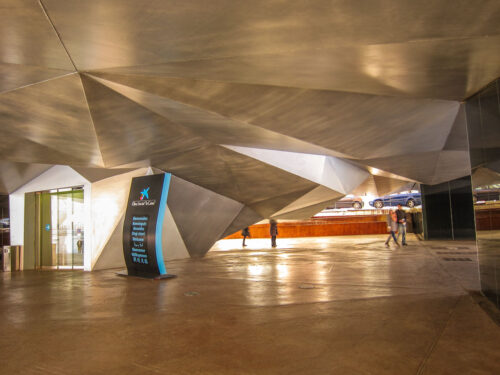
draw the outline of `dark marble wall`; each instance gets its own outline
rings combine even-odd
[[[475,239],[474,222],[474,212],[472,206],[472,189],[470,176],[461,178],[440,184],[434,185],[421,185],[422,200],[423,202],[424,234],[426,239]]]
[[[500,308],[500,174],[500,81],[496,80],[466,102],[467,121],[472,173],[472,183],[474,195],[474,204],[481,285],[483,293]]]

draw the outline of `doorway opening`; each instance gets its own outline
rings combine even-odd
[[[82,187],[71,187],[39,192],[35,192],[35,210],[36,214],[35,223],[36,230],[35,235],[35,269],[83,269],[84,263],[84,192]]]

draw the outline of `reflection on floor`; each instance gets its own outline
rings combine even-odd
[[[77,271],[5,273],[0,288],[0,366],[2,374],[379,374],[421,374],[500,373],[500,329],[469,295],[468,290],[478,290],[476,253],[474,242],[421,242],[410,236],[409,247],[387,248],[382,244],[386,236],[351,236],[298,239],[278,239],[278,248],[270,249],[270,240],[250,239],[246,248],[242,249],[240,240],[221,240],[204,259],[169,262],[166,268],[179,278],[158,282],[119,278],[111,271],[87,273]]]

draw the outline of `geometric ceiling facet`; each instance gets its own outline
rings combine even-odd
[[[207,144],[203,139],[143,107],[139,104],[116,92],[87,76],[82,74],[82,80],[99,143],[101,153],[106,167],[113,167],[130,163],[145,159],[152,159],[157,155],[165,156],[176,154],[201,147]]]
[[[273,218],[291,212],[301,210],[311,206],[315,206],[325,202],[328,202],[342,197],[343,194],[323,186],[319,186],[312,190],[296,200],[277,212],[273,214]],[[326,203],[323,208],[327,206]]]
[[[195,134],[214,144],[229,144],[238,146],[267,148],[285,151],[290,150],[297,152],[326,154],[337,156],[343,156],[335,151],[314,145],[292,137],[253,125],[241,119],[236,119],[224,114],[217,113],[212,110],[198,107],[195,102],[182,97],[177,100],[173,100],[156,92],[168,91],[168,86],[163,85],[166,81],[162,78],[142,77],[127,77],[126,84],[119,83],[93,75],[88,75],[95,80],[122,95],[179,126],[191,131]],[[142,87],[139,90],[133,87]],[[228,101],[221,98],[224,103]],[[153,83],[154,87],[148,86]]]
[[[181,178],[196,184],[212,191],[243,203],[249,206],[280,195],[291,193],[294,197],[282,204],[280,200],[277,204],[278,208],[274,209],[276,205],[272,204],[271,214],[297,198],[296,191],[300,191],[301,195],[317,186],[317,184],[280,169],[220,146],[215,145],[190,151],[163,161],[158,161],[154,164],[162,170],[168,171]],[[261,216],[267,216],[260,212]]]
[[[325,156],[323,155],[317,155],[262,149],[244,147],[228,145],[224,145],[224,147],[247,156],[251,157],[284,170],[319,184],[322,180],[323,170],[324,172]],[[330,188],[338,191],[342,191],[342,187],[337,179],[331,182],[334,186]]]
[[[480,6],[471,6],[469,0],[438,0],[431,2],[373,0],[360,10],[359,3],[319,0],[312,3],[257,0],[253,2],[215,1],[208,6],[203,0],[185,2],[151,1],[145,6],[133,0],[88,0],[84,1],[44,0],[1,0],[0,8],[0,122],[2,129],[0,159],[6,164],[0,184],[6,190],[9,175],[16,184],[42,167],[23,173],[24,163],[65,164],[94,180],[116,173],[103,169],[148,166],[170,172],[185,180],[246,205],[250,217],[307,213],[339,194],[377,192],[380,196],[412,181],[433,184],[470,173],[464,105],[460,102],[500,75],[500,2],[492,0],[482,1]],[[494,129],[483,138],[489,169],[500,170],[499,129]],[[477,99],[496,107],[492,91]]]
[[[244,206],[242,209],[220,237],[221,239],[235,232],[251,225],[263,219],[264,218],[247,206]]]
[[[42,164],[7,162],[9,161],[0,160],[0,194],[9,194],[49,169],[53,166],[50,165]]]
[[[122,169],[116,168],[111,169],[103,168],[93,168],[77,167],[73,166],[72,169],[82,176],[87,180],[92,183],[111,177],[122,174],[130,172],[139,168],[120,168]]]
[[[389,177],[374,175],[370,175],[364,182],[350,193],[357,196],[373,195],[371,196],[383,196],[388,194],[394,192],[402,191],[407,184],[408,186],[408,181]],[[413,182],[410,184],[414,184]]]
[[[251,157],[294,174],[298,176],[329,188],[342,194],[347,194],[353,189],[364,181],[370,175],[366,171],[341,159],[329,156],[291,152],[251,148],[229,145],[224,145],[224,147]]]
[[[322,211],[327,207],[333,204],[333,203],[339,199],[334,199],[307,206],[306,207],[291,211],[278,215],[273,215],[272,218],[278,220],[305,220],[309,219],[316,214]]]
[[[38,1],[23,0],[2,0],[0,4],[0,46],[0,63],[23,65],[30,67],[34,67],[56,69],[70,71],[74,71],[74,67],[58,37],[57,33],[49,21],[41,5]]]
[[[25,153],[24,161],[28,162],[58,164],[64,163],[85,166],[102,166],[102,160],[96,136],[81,83],[79,75],[75,73],[7,92],[0,95],[0,120],[2,124],[2,147],[11,146],[16,147],[27,146],[26,150],[18,150]],[[0,157],[7,159],[12,156],[2,151]]]
[[[473,185],[474,189],[485,186],[492,185],[492,183],[500,183],[500,172],[495,171],[485,168],[478,168],[473,171],[471,180]]]
[[[473,10],[467,0],[438,0],[426,5],[410,1],[391,2],[375,0],[362,9],[350,2],[315,1],[313,5],[302,3],[291,3],[284,7],[282,2],[261,0],[252,2],[252,6],[244,2],[219,2],[207,9],[202,1],[193,1],[182,7],[172,7],[170,2],[151,1],[137,16],[136,2],[129,0],[107,0],[105,7],[100,0],[89,0],[75,4],[59,0],[44,0],[49,13],[80,70],[118,68],[127,73],[164,75],[223,81],[300,87],[308,89],[350,91],[383,95],[439,98],[459,100],[476,91],[500,74],[498,64],[486,62],[499,60],[498,3],[486,0]]]
[[[372,167],[386,171],[420,183],[432,184],[433,182],[436,166],[439,159],[440,151],[434,151],[432,152],[409,154],[404,154],[397,156],[368,160],[363,160],[363,162]]]
[[[445,144],[442,150],[449,151],[467,151],[469,150],[466,119],[465,108],[464,104],[461,104],[456,117]]]
[[[221,236],[225,230],[233,221],[243,208],[243,204],[174,176],[172,176],[167,202],[167,205],[170,211],[181,236],[191,257],[203,257],[210,248]]]
[[[335,178],[336,178],[342,187],[341,193],[348,194],[354,189],[362,183],[370,174],[364,169],[359,168],[359,167],[339,158],[327,156],[325,162],[321,184],[327,186],[334,186],[329,182]]]
[[[500,39],[498,35],[468,39],[461,36],[455,39],[444,39],[409,41],[398,43],[368,44],[355,44],[341,43],[332,46],[316,48],[289,49],[265,54],[245,54],[219,58],[214,57],[173,61],[162,64],[140,65],[99,70],[103,73],[118,74],[155,75],[246,84],[302,88],[310,90],[338,91],[397,97],[437,99],[460,101],[473,94],[500,75],[500,68],[497,63],[500,58],[499,44]],[[377,32],[386,26],[378,27]]]
[[[345,156],[360,159],[390,156],[404,152],[433,151],[442,149],[456,116],[459,105],[456,101],[406,98],[361,94],[335,91],[305,90],[300,88],[259,85],[165,77],[153,75],[117,75],[92,72],[98,77],[160,96],[184,104],[293,138],[337,153],[332,156]],[[316,153],[312,150],[303,152]]]
[[[0,94],[26,86],[62,76],[72,73],[66,70],[52,69],[42,67],[0,63]]]
[[[434,174],[432,184],[436,184],[460,178],[471,174],[470,161],[469,153],[466,151],[441,151],[439,155]]]
[[[304,189],[297,190],[286,192],[275,192],[275,195],[271,195],[266,199],[252,203],[248,206],[260,215],[265,218],[269,218],[277,212],[303,196],[311,191],[317,187],[317,185],[312,185],[311,187]]]

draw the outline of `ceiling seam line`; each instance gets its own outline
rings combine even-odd
[[[47,10],[45,6],[42,2],[42,0],[38,0],[38,2],[44,14],[60,42],[68,57],[76,72],[78,70],[68,50],[61,37],[52,20],[49,15]]]
[[[35,82],[25,85],[15,88],[3,91],[0,92],[0,95],[6,94],[12,92],[19,90],[36,85],[45,83],[54,80],[63,78],[78,73],[76,72],[70,72],[66,73],[66,74],[46,79],[41,81]]]
[[[74,73],[74,71],[72,70],[62,68],[58,68],[44,65],[33,64],[17,63],[10,62],[0,61],[0,65],[14,66],[27,67],[37,68],[49,70],[57,70]]]
[[[98,150],[101,160],[102,165],[105,169],[105,163],[103,155],[101,150],[98,133],[97,132],[91,110],[89,101],[88,100],[86,91],[80,74],[78,74],[79,79],[82,89],[89,115],[94,132],[96,139]]]
[[[410,100],[456,102],[460,103],[462,99],[443,98],[409,95],[403,93],[393,94],[377,94],[368,92],[354,91],[348,91],[336,89],[318,88],[292,86],[280,84],[273,84],[255,83],[243,81],[213,79],[189,77],[176,75],[172,75],[157,73],[142,73],[138,72],[134,73],[124,73],[115,70],[118,69],[136,68],[149,67],[160,65],[168,65],[168,63],[163,64],[143,65],[110,68],[87,70],[82,71],[81,73],[97,76],[100,74],[130,76],[147,76],[156,77],[158,76],[167,78],[189,80],[209,82],[217,82],[223,84],[232,84],[271,87],[281,89],[291,89],[307,91],[322,91],[330,93],[331,92],[342,94],[364,95],[365,96],[391,98],[400,98]]]

